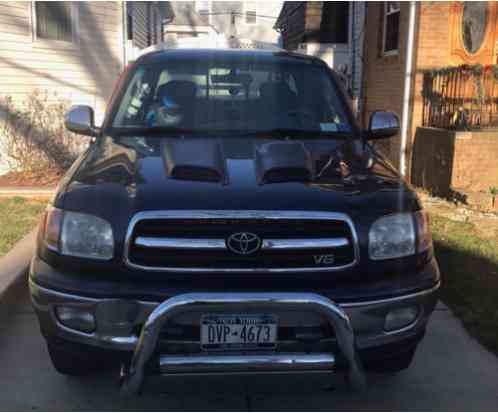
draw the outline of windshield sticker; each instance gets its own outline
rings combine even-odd
[[[338,127],[336,123],[320,123],[320,128],[322,132],[336,132],[338,131]]]

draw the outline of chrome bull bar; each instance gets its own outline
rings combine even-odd
[[[324,296],[311,293],[189,293],[173,297],[163,302],[150,314],[143,327],[129,366],[122,369],[122,379],[121,392],[125,395],[137,394],[141,389],[145,377],[144,367],[154,353],[160,332],[164,324],[181,313],[196,310],[203,310],[221,306],[225,309],[246,311],[257,310],[293,310],[312,311],[322,314],[329,322],[335,333],[339,349],[348,363],[347,380],[353,390],[364,390],[366,383],[365,375],[356,351],[355,336],[348,316],[339,306]],[[240,355],[221,354],[207,354],[181,356],[171,355],[161,355],[159,361],[161,374],[194,373],[273,371],[333,370],[335,366],[335,358],[333,354],[275,353]]]

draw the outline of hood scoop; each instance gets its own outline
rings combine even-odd
[[[220,146],[218,142],[212,140],[194,139],[172,139],[164,141],[162,149],[163,158],[167,174],[170,178],[184,180],[226,183],[226,167]]]
[[[259,184],[291,182],[297,181],[300,182],[308,182],[313,180],[314,172],[313,163],[311,155],[302,142],[272,142],[258,146],[256,150],[256,167]]]

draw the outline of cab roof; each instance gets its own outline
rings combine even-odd
[[[311,64],[327,65],[320,59],[315,57],[292,52],[284,51],[244,49],[215,49],[184,48],[180,49],[165,49],[148,53],[139,57],[136,62],[138,64],[152,64],[170,62],[176,60],[207,59],[237,61],[254,61],[273,62],[277,61],[282,62],[307,62]]]

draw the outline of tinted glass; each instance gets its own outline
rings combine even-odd
[[[169,127],[193,130],[234,131],[260,131],[278,128],[298,129],[307,131],[350,132],[351,128],[346,115],[346,108],[339,98],[336,84],[326,68],[306,61],[300,62],[226,62],[218,60],[201,59],[181,61],[177,60],[163,64],[145,65],[137,69],[127,87],[113,122],[113,127],[129,129],[136,128]]]

